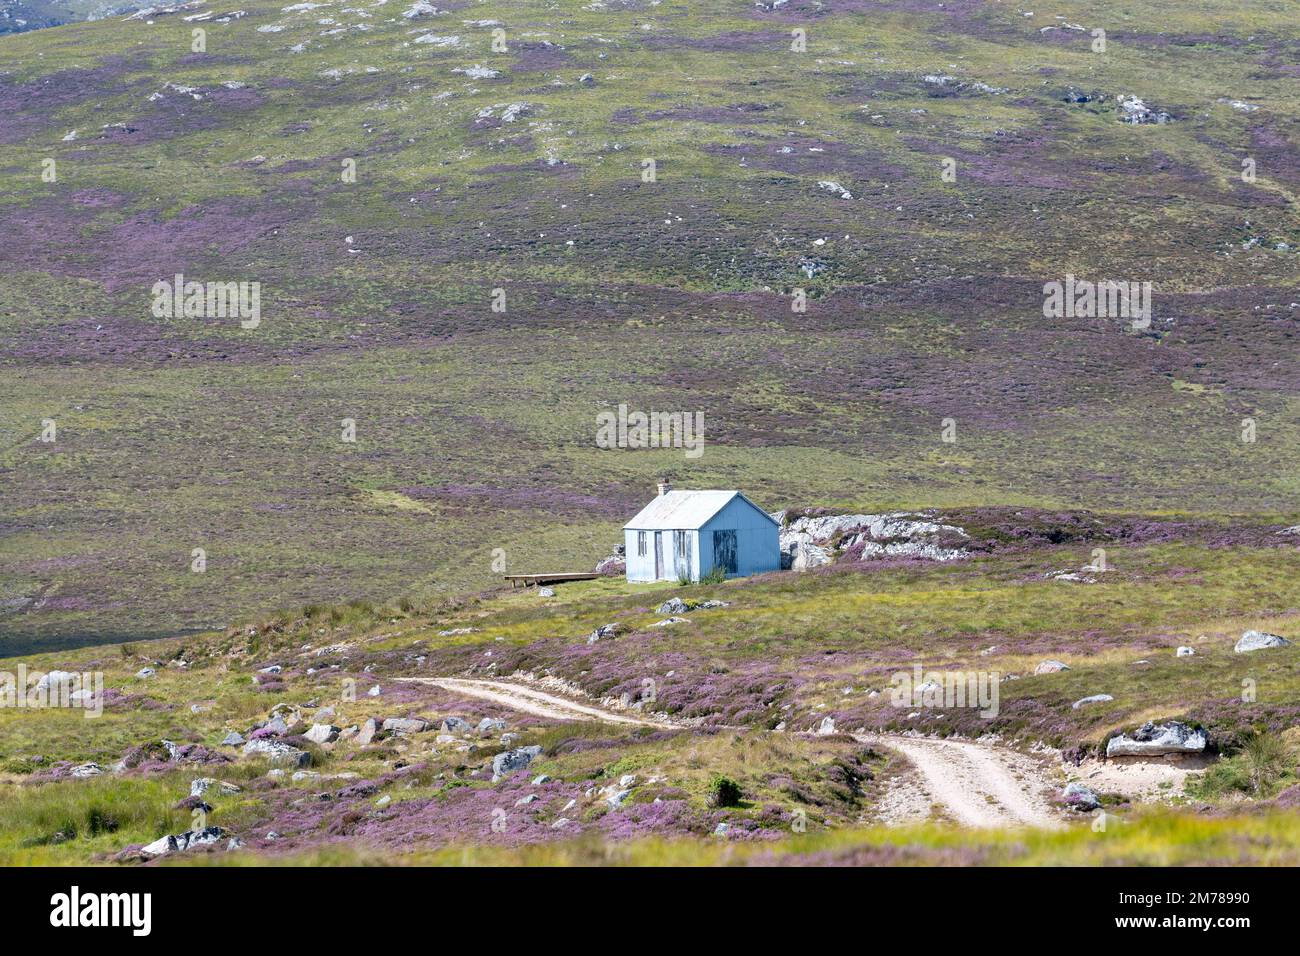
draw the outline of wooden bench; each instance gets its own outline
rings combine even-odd
[[[561,572],[557,573],[511,574],[502,576],[510,582],[512,587],[537,585],[596,579],[604,576],[596,572]]]

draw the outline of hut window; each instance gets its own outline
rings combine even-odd
[[[644,531],[639,531],[637,535],[637,552],[638,556],[643,557],[647,554],[647,533]]]
[[[690,543],[689,532],[685,531],[674,531],[675,552],[678,557],[689,562],[690,554]]]
[[[735,530],[713,531],[714,567],[723,569],[730,574],[738,574],[737,557],[737,536]]]

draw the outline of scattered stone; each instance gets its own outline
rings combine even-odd
[[[674,616],[656,622],[650,625],[652,627],[662,627],[671,626],[683,623],[690,623],[689,619],[682,617]]]
[[[637,777],[633,774],[626,774],[621,777],[619,781],[619,787],[624,789],[632,787],[636,782]]]
[[[217,781],[213,778],[205,778],[192,779],[190,789],[190,796],[195,797],[202,797]]]
[[[1069,784],[1064,788],[1063,797],[1067,805],[1076,810],[1083,812],[1094,810],[1100,807],[1100,800],[1097,794],[1088,787],[1081,783],[1074,782]]]
[[[102,768],[96,763],[92,762],[88,762],[72,768],[69,772],[70,776],[77,778],[84,778],[101,775],[103,772]]]
[[[540,786],[550,782],[553,778],[548,775],[543,773],[532,780],[532,786]]]
[[[492,782],[497,782],[503,777],[525,768],[541,753],[542,748],[537,745],[526,747],[498,754],[493,758],[492,767]]]
[[[375,802],[375,806],[379,808],[388,806],[391,802],[391,795],[385,795]]]
[[[1200,753],[1204,751],[1208,741],[1203,731],[1195,730],[1180,722],[1174,720],[1159,725],[1149,721],[1130,736],[1120,735],[1112,738],[1107,742],[1106,756],[1149,756],[1186,753]]]
[[[321,723],[323,724],[313,724],[303,735],[304,738],[316,744],[322,744],[334,742],[339,737],[340,729],[334,725]]]
[[[427,730],[430,725],[428,721],[420,718],[390,718],[383,721],[382,729],[387,732],[404,733],[418,733]]]
[[[145,679],[152,677],[156,675],[156,670],[148,667],[144,667],[135,674],[136,678]]]
[[[195,847],[217,843],[225,833],[220,827],[213,826],[197,831],[186,831],[182,834],[165,836],[156,841],[141,848],[140,853],[149,857],[157,857],[176,852],[182,852]]]
[[[1048,659],[1039,663],[1036,667],[1034,673],[1037,675],[1060,672],[1070,670],[1070,667],[1064,663],[1053,659]]]
[[[591,633],[587,640],[587,644],[593,644],[600,640],[614,639],[622,630],[622,626],[617,623],[610,623],[601,626]]]
[[[307,752],[278,741],[263,739],[257,739],[248,742],[242,750],[245,755],[266,757],[274,764],[280,764],[288,766],[305,767],[310,763],[311,757]]]
[[[567,818],[562,817],[555,820],[551,825],[551,829],[562,829],[568,826],[570,822]]]
[[[1176,657],[1189,657],[1195,655],[1195,650],[1189,646],[1179,646],[1176,651]]]
[[[1125,96],[1120,94],[1117,99],[1121,114],[1121,121],[1132,125],[1145,124],[1158,124],[1162,125],[1171,121],[1173,117],[1166,111],[1149,107],[1139,98],[1134,95]]]
[[[816,731],[817,736],[825,736],[834,734],[836,731],[834,721],[832,717],[826,716],[821,722]]]
[[[822,189],[835,195],[841,199],[853,199],[851,192],[835,181],[824,180],[817,183],[818,188]]]
[[[552,598],[556,596],[556,593],[554,589],[547,587],[539,587],[536,592],[538,597],[543,598]]]
[[[1287,646],[1291,646],[1292,642],[1278,635],[1254,630],[1245,631],[1234,647],[1235,653],[1243,653],[1256,651],[1262,649]]]
[[[282,673],[282,666],[278,664],[274,664],[267,667],[259,669],[257,672],[261,674],[269,674],[274,675]]]
[[[466,734],[472,732],[474,728],[467,720],[457,716],[452,716],[444,719],[440,726],[440,731],[445,734]]]
[[[506,729],[507,724],[503,719],[486,717],[481,720],[477,726],[477,732],[481,735],[487,735],[502,732]]]
[[[713,836],[726,836],[729,831],[729,825],[725,822],[719,822],[713,831]]]
[[[631,789],[626,789],[615,792],[606,798],[606,802],[611,809],[617,809],[631,794]]]
[[[688,613],[691,609],[691,605],[679,597],[674,597],[656,607],[656,613],[663,615],[678,615]]]
[[[375,685],[370,688],[367,692],[368,696],[377,697],[381,695],[382,691],[380,685]]]
[[[380,732],[380,723],[373,718],[369,718],[357,733],[355,738],[358,745],[363,747],[370,745]]]
[[[226,735],[220,743],[224,746],[242,746],[245,742],[245,738],[237,732],[232,731]]]
[[[1077,701],[1072,705],[1073,709],[1078,709],[1082,706],[1095,703],[1107,702],[1114,700],[1113,696],[1105,694],[1098,694],[1083,698]]]
[[[539,797],[535,794],[530,794],[521,798],[515,802],[514,806],[519,807],[526,806],[538,801]]]

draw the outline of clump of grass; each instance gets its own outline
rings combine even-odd
[[[716,585],[724,583],[727,578],[727,573],[725,568],[719,567],[715,567],[701,578],[699,583],[707,585]]]
[[[8,793],[0,793],[0,860],[6,855],[5,851],[64,846],[71,852],[91,846],[109,850],[133,842],[149,842],[166,833],[182,831],[188,827],[187,814],[172,809],[180,786],[176,781],[108,778],[71,782],[64,781],[7,788]]]
[[[1237,753],[1221,760],[1189,787],[1190,792],[1204,799],[1218,799],[1237,793],[1247,794],[1259,798],[1269,797],[1296,780],[1296,753],[1294,747],[1280,735],[1269,733],[1258,733],[1248,739]]]

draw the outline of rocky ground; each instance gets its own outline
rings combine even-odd
[[[1153,2],[1023,5],[955,0],[562,4],[254,1],[228,7],[191,3],[0,38],[0,529],[0,636],[13,653],[202,631],[288,605],[446,596],[495,584],[501,571],[587,569],[666,472],[682,487],[739,487],[769,510],[815,502],[845,512],[918,515],[933,508],[1008,506],[1135,513],[1296,515],[1296,336],[1297,46],[1289,10],[1260,0],[1213,9]],[[1068,276],[1153,282],[1152,322],[1044,316],[1044,285]],[[261,323],[153,314],[151,288],[179,272],[190,280],[260,282]],[[597,447],[596,415],[618,406],[704,415],[704,451]]]
[[[767,847],[754,861],[853,862],[1021,862],[1210,862],[1226,854],[1266,863],[1295,859],[1300,675],[1294,656],[1300,612],[1286,602],[1300,576],[1295,538],[1274,525],[1100,524],[1087,515],[1024,516],[934,513],[912,532],[928,538],[931,526],[962,529],[964,555],[947,560],[920,553],[862,558],[854,549],[883,533],[904,544],[896,516],[825,514],[813,543],[840,558],[805,572],[790,570],[715,586],[628,585],[618,577],[462,598],[432,607],[315,606],[201,636],[23,658],[32,687],[64,688],[76,707],[0,709],[0,857],[10,862],[105,862],[443,859],[551,862],[593,852],[634,863],[676,854],[711,863],[714,844]],[[943,696],[951,674],[986,679],[998,692],[995,708]],[[1083,554],[1094,569],[1062,579],[1060,569]],[[102,674],[103,689],[81,690],[80,674]],[[1270,852],[1251,848],[1260,831],[1270,834]],[[1028,832],[1009,850],[1000,834]]]

